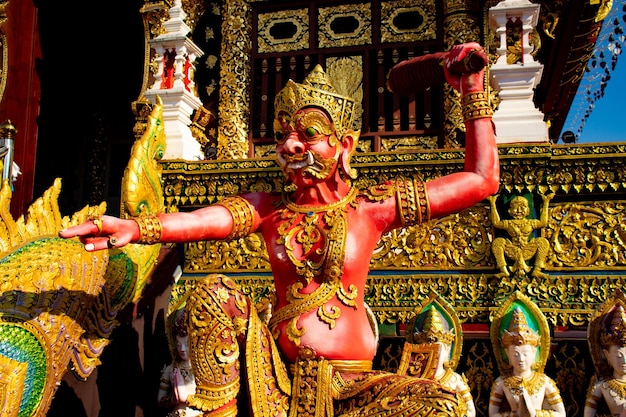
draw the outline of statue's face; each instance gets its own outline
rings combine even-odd
[[[603,350],[604,355],[609,363],[613,369],[614,373],[614,377],[621,379],[626,379],[626,346],[611,345],[608,350],[606,349]]]
[[[513,199],[510,204],[509,212],[512,218],[517,219],[522,219],[528,216],[529,210],[528,201],[523,197],[518,196]]]
[[[524,345],[511,345],[506,348],[506,351],[510,365],[513,366],[513,370],[514,374],[521,374],[532,369],[535,361],[536,347],[526,344]]]
[[[323,110],[313,107],[300,109],[292,115],[282,112],[278,116],[274,124],[277,160],[286,177],[297,186],[307,186],[326,181],[336,172],[339,154],[341,150],[341,144],[337,139],[333,123]]]
[[[188,335],[183,336],[177,335],[176,338],[176,349],[179,357],[181,361],[186,361],[190,359],[189,355],[188,342]]]

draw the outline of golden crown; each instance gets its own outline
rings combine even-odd
[[[186,309],[184,307],[178,311],[174,313],[175,317],[173,322],[172,327],[173,336],[188,336],[187,321],[188,317]]]
[[[622,305],[618,305],[613,312],[610,324],[604,330],[600,337],[600,343],[603,348],[608,349],[611,345],[626,346],[626,315]]]
[[[414,339],[415,343],[430,343],[441,342],[445,344],[452,344],[454,341],[454,330],[447,331],[444,327],[441,316],[433,307],[427,310],[423,326],[421,332],[415,334]]]
[[[513,345],[519,346],[524,345],[539,346],[540,338],[539,334],[529,327],[526,317],[522,310],[518,307],[516,307],[513,312],[509,326],[503,333],[501,338],[501,342],[504,348]]]
[[[318,107],[324,109],[328,114],[334,124],[337,136],[341,140],[344,134],[347,130],[352,129],[353,117],[355,109],[355,99],[339,94],[333,85],[330,79],[318,63],[305,79],[302,84],[289,80],[284,88],[276,95],[274,106],[276,119],[282,110],[292,116],[299,110],[305,107]]]

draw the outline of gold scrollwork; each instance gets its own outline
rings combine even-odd
[[[550,224],[548,228],[548,237],[551,243],[552,251],[547,264],[553,268],[592,268],[606,269],[618,266],[626,267],[626,230],[624,226],[626,218],[626,201],[602,202],[597,201],[588,204],[576,203],[559,205],[550,210]]]
[[[250,110],[248,92],[248,82],[250,78],[250,35],[251,19],[250,6],[247,1],[231,0],[226,0],[223,5],[223,26],[228,28],[223,34],[220,70],[220,83],[219,92],[220,114],[228,114],[230,117],[220,117],[218,122],[217,159],[241,159],[247,157],[248,149],[248,119]]]
[[[478,205],[457,215],[448,216],[438,220],[411,227],[386,235],[381,239],[372,259],[371,266],[372,270],[392,268],[462,268],[491,265],[493,261],[488,256],[490,252],[489,239],[491,231],[486,209]]]

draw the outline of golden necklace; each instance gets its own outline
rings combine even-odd
[[[621,399],[625,399],[626,397],[626,382],[620,381],[616,379],[609,379],[606,383],[606,384],[611,392],[611,396],[615,396],[612,394],[614,393]]]
[[[287,329],[288,337],[298,345],[300,337],[306,331],[297,327],[297,320],[301,314],[316,309],[319,318],[332,328],[341,311],[335,306],[330,312],[324,308],[325,303],[336,296],[345,306],[356,307],[355,299],[358,293],[356,287],[352,285],[346,291],[341,283],[345,253],[345,243],[347,236],[347,206],[354,203],[359,189],[351,188],[349,193],[340,200],[327,205],[301,206],[294,203],[283,193],[282,200],[285,207],[281,212],[282,222],[277,229],[279,236],[276,243],[284,245],[286,252],[298,275],[304,278],[307,285],[316,277],[321,277],[321,284],[316,290],[308,294],[299,292],[304,288],[304,283],[300,281],[290,285],[287,297],[289,304],[274,313],[270,322],[270,327],[274,331],[278,323],[291,319]],[[301,255],[296,255],[296,249],[300,249]]]
[[[325,205],[299,205],[293,202],[286,193],[282,192],[282,201],[284,205],[292,211],[299,213],[316,213],[330,211],[336,208],[343,208],[348,204],[353,202],[358,192],[358,189],[353,187],[350,190],[347,195],[336,201]]]
[[[522,377],[513,375],[508,376],[503,379],[504,385],[510,390],[512,394],[517,395],[522,395],[522,387],[531,395],[535,395],[542,388],[545,383],[544,375],[534,371],[530,378],[526,379]]]

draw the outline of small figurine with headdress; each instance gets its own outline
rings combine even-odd
[[[622,292],[618,290],[614,296],[608,300],[599,308],[589,324],[588,331],[588,342],[596,370],[596,374],[592,379],[587,394],[584,411],[584,417],[593,417],[602,413],[605,406],[611,416],[626,415],[626,301]]]
[[[558,388],[553,380],[543,373],[549,346],[549,334],[546,319],[536,305],[521,293],[516,292],[497,312],[491,326],[491,337],[501,374],[493,384],[490,397],[489,417],[523,417],[566,416],[565,408]]]
[[[455,371],[461,354],[463,337],[460,323],[453,307],[437,293],[431,291],[430,295],[416,310],[416,315],[408,324],[408,331],[398,371],[399,374],[406,374],[434,380],[438,382],[445,388],[456,393],[459,398],[465,405],[464,416],[469,417],[474,417],[476,413],[474,401],[466,378]]]
[[[157,398],[159,406],[171,409],[167,417],[191,417],[201,415],[201,411],[188,408],[186,402],[188,397],[194,393],[196,389],[195,380],[190,359],[188,344],[187,315],[185,308],[181,308],[170,315],[170,317],[168,337],[173,358],[172,362],[162,370]]]

